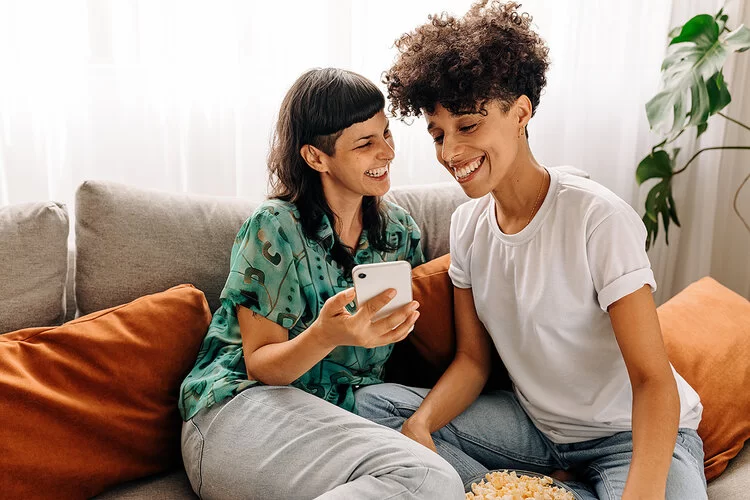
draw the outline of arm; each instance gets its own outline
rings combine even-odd
[[[491,367],[491,351],[494,347],[483,325],[477,316],[471,289],[454,288],[454,309],[457,349],[454,360],[414,414],[403,424],[402,433],[435,451],[435,447],[430,434],[440,429],[451,421],[473,403],[481,392],[489,376]]]
[[[650,287],[646,286],[614,302],[608,309],[615,335],[627,368],[633,391],[633,456],[622,499],[665,499],[666,481],[674,449],[679,421],[679,396],[676,384],[667,356]]]
[[[348,289],[327,300],[318,317],[309,328],[292,339],[288,339],[288,330],[274,322],[242,306],[237,307],[245,366],[249,377],[269,385],[288,385],[309,370],[335,348],[340,345],[351,345],[367,347],[376,347],[399,341],[406,337],[419,315],[416,311],[417,303],[413,302],[400,308],[385,318],[373,323],[370,318],[395,296],[395,290],[387,290],[369,301],[352,316],[344,307],[354,299],[354,289]]]

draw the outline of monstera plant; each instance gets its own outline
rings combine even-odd
[[[727,24],[728,17],[722,9],[714,16],[706,14],[695,16],[682,26],[674,29],[669,35],[671,40],[661,68],[662,74],[661,90],[646,105],[647,116],[652,130],[658,131],[662,139],[639,164],[636,171],[636,180],[640,184],[650,179],[658,180],[649,191],[645,203],[644,223],[648,232],[646,250],[654,243],[658,234],[660,217],[667,245],[670,221],[680,225],[672,192],[672,179],[681,173],[704,151],[723,149],[750,149],[750,145],[724,146],[707,147],[700,149],[677,169],[677,160],[680,148],[670,146],[687,130],[695,128],[697,138],[706,131],[710,116],[718,115],[750,132],[748,125],[721,112],[731,101],[731,96],[722,71],[727,58],[734,52],[742,52],[750,48],[750,29],[742,25],[735,29],[729,28]],[[734,210],[750,232],[750,227],[737,208],[737,197],[750,175],[743,180],[735,194]]]

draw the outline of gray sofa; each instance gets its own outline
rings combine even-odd
[[[66,207],[55,203],[36,203],[0,208],[0,333],[33,326],[60,324],[64,320],[130,301],[143,295],[161,291],[180,283],[191,283],[204,292],[212,310],[216,309],[228,266],[229,252],[238,228],[259,202],[236,199],[165,193],[106,182],[89,181],[81,185],[77,191],[75,211],[75,249],[68,245],[69,217]],[[467,199],[454,183],[393,189],[388,197],[410,211],[421,227],[425,252],[428,260],[448,252],[448,227],[452,210]],[[183,470],[178,470],[156,477],[143,478],[121,485],[97,497],[103,499],[162,499],[195,498]],[[709,485],[709,498],[713,500],[747,499],[750,491],[750,453],[746,448],[730,464],[726,472]]]

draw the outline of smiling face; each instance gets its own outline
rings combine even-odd
[[[332,156],[316,149],[319,163],[315,165],[309,162],[311,166],[321,173],[321,178],[326,196],[384,196],[390,188],[390,164],[395,155],[393,138],[389,129],[389,122],[382,110],[369,119],[344,129],[336,141]]]
[[[459,183],[469,197],[478,198],[498,188],[500,184],[514,173],[519,152],[525,144],[525,139],[521,133],[531,113],[525,110],[525,106],[520,98],[508,112],[504,112],[499,101],[488,102],[485,107],[486,113],[471,113],[453,114],[441,105],[437,103],[433,113],[425,113],[428,123],[428,130],[434,141],[437,159]]]

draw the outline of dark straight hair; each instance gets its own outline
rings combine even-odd
[[[331,258],[343,268],[348,278],[354,265],[352,251],[342,243],[335,230],[335,216],[325,198],[319,173],[307,165],[300,153],[301,147],[308,143],[329,155],[334,155],[336,141],[343,131],[351,125],[365,121],[384,109],[385,101],[383,94],[372,82],[357,73],[335,68],[312,69],[299,77],[288,91],[281,105],[267,163],[271,188],[271,197],[294,203],[300,214],[300,220],[305,236],[311,240],[320,241],[318,234],[325,214],[331,223],[334,236]],[[394,251],[386,238],[387,216],[382,207],[382,202],[379,197],[365,196],[363,200],[363,229],[367,234],[370,246],[379,251]]]

